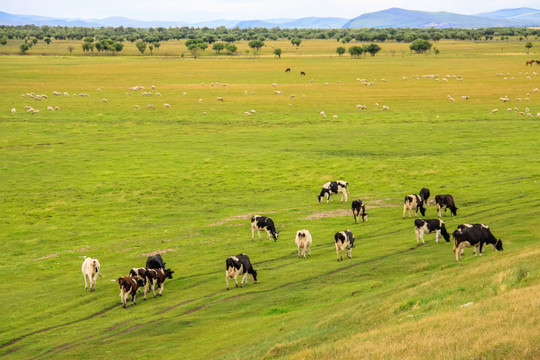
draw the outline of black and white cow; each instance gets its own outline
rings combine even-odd
[[[310,233],[307,229],[303,229],[298,231],[297,232],[295,240],[295,244],[297,245],[298,251],[298,257],[302,257],[306,258],[306,250],[311,257],[311,250],[312,238]]]
[[[458,230],[463,230],[463,229],[475,227],[489,229],[489,226],[484,224],[480,224],[478,223],[476,224],[462,224],[457,227]],[[476,245],[473,249],[473,254],[476,256],[478,252],[479,248],[479,245]],[[461,253],[462,256],[464,252],[464,248],[462,248]],[[483,247],[482,252],[485,253],[485,247]],[[496,251],[496,247],[492,244],[494,250]]]
[[[425,245],[423,237],[424,234],[429,234],[435,232],[436,236],[436,241],[439,245],[439,236],[442,234],[446,242],[450,242],[450,236],[446,229],[444,221],[437,219],[416,219],[414,223],[415,225],[415,230],[417,245],[419,244],[419,237]]]
[[[127,300],[131,294],[131,301],[132,305],[136,305],[136,293],[138,288],[143,285],[142,280],[132,276],[127,276],[125,277],[121,277],[117,279],[120,288],[120,292],[121,302],[124,308],[126,308]]]
[[[260,231],[263,230],[267,232],[267,239],[270,239],[270,235],[276,241],[277,241],[279,233],[276,231],[274,223],[272,219],[267,217],[258,215],[254,215],[251,219],[252,241],[254,240],[254,233],[256,229],[260,240],[262,241]]]
[[[348,182],[340,180],[338,181],[334,181],[326,183],[322,186],[322,189],[320,195],[316,197],[320,203],[326,197],[326,204],[333,194],[341,193],[341,202],[344,196],[347,203],[348,197]]]
[[[454,242],[453,250],[456,257],[456,261],[460,260],[462,256],[463,250],[466,247],[475,246],[475,257],[478,253],[481,256],[485,244],[492,244],[497,251],[502,251],[503,249],[502,240],[495,238],[487,226],[480,224],[476,224],[469,227],[463,227],[459,228],[453,232]]]
[[[430,190],[427,188],[422,188],[419,193],[419,195],[422,199],[425,205],[427,206],[428,204],[428,200],[430,196]]]
[[[411,195],[407,195],[404,200],[403,216],[403,220],[406,212],[407,210],[409,214],[409,218],[411,218],[411,210],[413,210],[414,208],[416,218],[419,209],[423,217],[424,215],[425,217],[425,209],[423,206],[423,202],[422,198],[418,195],[413,194]]]
[[[128,276],[136,277],[137,278],[143,281],[143,284],[146,291],[147,285],[147,279],[146,272],[146,268],[145,268],[139,267],[141,268],[134,268],[130,269]],[[139,293],[141,289],[139,286]]]
[[[436,205],[437,207],[438,217],[441,217],[441,211],[444,207],[445,217],[447,208],[451,210],[451,214],[453,215],[457,215],[457,208],[454,203],[454,200],[452,195],[436,195],[435,198]]]
[[[237,277],[242,274],[244,275],[241,281],[241,287],[243,287],[244,280],[248,284],[247,277],[248,273],[252,277],[255,284],[257,283],[257,271],[253,268],[249,258],[246,254],[239,254],[235,256],[232,256],[226,259],[226,289],[229,290],[229,278],[234,278],[237,288],[238,286]]]
[[[158,295],[161,296],[164,288],[164,283],[167,278],[172,279],[172,274],[175,272],[170,269],[165,269],[161,268],[157,269],[151,269],[147,268],[146,271],[147,283],[144,289],[144,300],[146,300],[146,294],[150,285],[155,299],[156,295],[155,290],[156,284],[159,288],[159,292]]]
[[[165,268],[165,264],[160,254],[158,254],[148,257],[146,264],[146,268],[153,269],[163,269]]]
[[[362,218],[364,223],[368,221],[368,215],[365,210],[365,205],[360,199],[356,200],[352,201],[352,206],[351,206],[353,214],[354,220],[355,218],[355,223],[359,223],[359,219],[361,215]]]
[[[344,250],[347,250],[347,254],[348,258],[352,258],[352,250],[354,247],[354,243],[355,239],[353,235],[350,230],[345,230],[335,234],[335,243],[337,255],[337,261],[343,260],[343,254]],[[341,253],[341,260],[340,257],[340,251]]]

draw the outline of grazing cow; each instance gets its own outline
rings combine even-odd
[[[134,268],[130,269],[128,276],[132,276],[137,278],[143,281],[143,285],[145,286],[145,291],[147,287],[147,281],[146,268],[140,267],[138,268]],[[140,287],[139,290],[140,292]]]
[[[146,270],[147,284],[144,290],[144,298],[146,301],[146,295],[149,285],[151,285],[154,298],[156,297],[155,290],[157,284],[159,288],[158,296],[162,296],[162,292],[164,287],[164,283],[167,278],[172,279],[172,274],[175,272],[170,269],[162,269],[164,268],[156,269],[151,269],[147,268]]]
[[[488,226],[484,224],[480,224],[476,223],[478,224],[462,224],[457,227],[457,230],[463,230],[463,229],[475,227],[489,229],[489,226]],[[474,247],[473,252],[475,256],[477,255],[479,246],[478,245]],[[461,255],[463,255],[464,251],[464,249],[461,250]],[[483,253],[485,253],[485,246],[483,249]],[[493,245],[492,245],[495,251],[496,249],[494,245]]]
[[[407,195],[404,200],[403,217],[402,216],[403,220],[406,212],[407,210],[409,213],[409,218],[411,218],[411,210],[414,209],[415,211],[415,218],[417,215],[417,213],[419,209],[423,217],[424,215],[425,217],[425,209],[423,206],[423,202],[422,198],[418,195]]]
[[[368,215],[365,210],[365,205],[360,199],[352,201],[352,208],[353,216],[355,220],[355,223],[359,223],[359,219],[361,215],[364,223],[368,221]]]
[[[148,257],[146,264],[146,268],[153,269],[163,269],[165,268],[165,264],[160,254],[158,254]]]
[[[417,245],[419,244],[419,237],[425,245],[423,237],[424,234],[429,234],[435,232],[436,234],[436,241],[439,245],[439,236],[442,234],[446,242],[450,242],[450,236],[446,229],[444,221],[437,219],[416,219],[414,223],[415,225],[415,230]]]
[[[464,224],[459,227],[453,232],[454,242],[453,250],[456,257],[456,261],[458,261],[462,258],[463,250],[466,247],[475,246],[475,257],[478,253],[481,256],[485,244],[492,244],[495,250],[499,251],[503,250],[502,240],[495,238],[488,227],[482,224],[476,224],[472,225]]]
[[[311,235],[309,231],[305,229],[301,230],[299,230],[296,235],[295,242],[298,248],[298,257],[302,257],[306,258],[306,250],[311,257],[311,250],[310,248],[312,243],[312,239]]]
[[[277,241],[279,233],[276,231],[274,223],[272,219],[267,217],[258,215],[254,215],[251,219],[252,241],[254,240],[254,233],[256,229],[260,240],[262,241],[261,234],[260,236],[260,231],[263,230],[267,232],[267,239],[270,239],[270,235],[276,241]]]
[[[229,290],[229,278],[234,278],[237,288],[238,286],[237,277],[242,274],[244,275],[241,281],[241,287],[243,287],[244,280],[248,284],[247,277],[248,273],[252,277],[255,284],[257,283],[257,270],[253,269],[249,257],[245,254],[241,254],[229,257],[226,261],[226,289]]]
[[[349,230],[345,230],[335,234],[335,243],[337,255],[337,261],[343,260],[343,254],[344,250],[347,250],[347,256],[352,259],[352,251],[354,244],[355,239],[353,234]],[[341,253],[341,260],[340,257],[340,251]]]
[[[303,71],[301,71],[300,74],[301,76],[305,76],[307,74]]]
[[[349,190],[348,187],[348,182],[339,180],[340,181],[334,181],[326,183],[322,186],[321,194],[317,197],[320,204],[320,202],[326,197],[326,204],[333,194],[341,193],[341,202],[344,196],[347,203]]]
[[[139,287],[144,285],[141,279],[131,276],[127,276],[125,277],[121,277],[117,279],[120,288],[120,292],[121,302],[124,308],[126,308],[127,300],[130,294],[131,296],[131,301],[132,305],[136,305],[136,293]]]
[[[452,195],[436,195],[435,200],[437,208],[438,216],[439,217],[441,217],[441,211],[444,207],[444,212],[446,217],[446,212],[447,208],[451,210],[451,214],[453,215],[457,215],[457,208],[454,203],[454,200]]]
[[[284,71],[286,72],[290,72],[291,70],[292,69],[288,68]]]
[[[425,205],[427,206],[428,204],[428,200],[430,196],[430,190],[427,188],[422,188],[419,193],[419,195],[422,199]]]
[[[90,282],[90,291],[94,291],[98,275],[101,277],[103,277],[99,272],[100,268],[100,264],[98,260],[89,257],[85,257],[82,266],[82,271],[85,282],[85,289],[89,288],[88,287],[87,280],[88,277],[88,282]]]

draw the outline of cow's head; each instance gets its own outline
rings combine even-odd
[[[276,241],[278,240],[279,232],[273,232],[272,235],[273,239]]]
[[[257,284],[257,270],[252,268],[250,273],[252,276],[255,284],[256,282]]]
[[[495,244],[495,249],[498,251],[502,251],[503,249],[502,241],[501,239],[497,239],[496,243]]]
[[[450,235],[447,233],[446,232],[443,236],[446,242],[450,242]]]
[[[172,274],[175,272],[170,269],[165,269],[165,277],[170,279],[174,278],[172,276]]]
[[[145,280],[141,279],[142,278],[137,278],[136,282],[137,282],[138,287],[141,287],[145,286]]]
[[[318,195],[320,196],[317,196],[318,201],[319,203],[323,200],[324,196]]]

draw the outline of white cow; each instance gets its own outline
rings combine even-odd
[[[306,250],[311,257],[311,249],[310,249],[312,242],[312,238],[309,231],[305,229],[301,230],[299,230],[296,235],[295,242],[298,248],[298,257],[302,257],[306,258]]]
[[[88,287],[87,278],[90,283],[90,291],[94,291],[96,282],[98,276],[103,277],[99,272],[100,268],[100,264],[98,260],[89,257],[85,257],[85,259],[82,265],[82,271],[85,282],[85,289],[89,288]]]

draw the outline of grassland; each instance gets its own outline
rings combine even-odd
[[[524,66],[525,54],[517,55],[519,42],[503,52],[495,45],[442,42],[440,56],[398,56],[387,49],[380,55],[354,60],[348,57],[318,56],[318,48],[336,47],[335,42],[306,42],[306,54],[286,57],[180,59],[154,56],[0,56],[2,85],[0,92],[0,225],[0,304],[0,355],[7,359],[52,358],[140,358],[215,359],[260,358],[321,359],[535,359],[540,357],[540,326],[538,315],[540,282],[539,247],[537,228],[540,199],[540,142],[538,76]],[[450,243],[435,244],[433,236],[427,235],[428,244],[417,247],[411,219],[401,219],[403,197],[425,186],[434,194],[452,193],[459,208],[457,218],[444,218],[450,230],[462,223],[485,222],[504,243],[504,252],[487,251],[483,258],[474,258],[469,248],[462,262],[456,264]],[[159,250],[175,274],[165,285],[164,296],[121,309],[115,280],[134,266],[143,266],[149,253]],[[351,183],[351,197],[366,201],[370,222],[356,225],[348,211],[350,203],[318,204],[316,198],[323,182],[341,178]],[[259,271],[260,283],[226,291],[224,277],[225,258],[240,253],[248,254]],[[251,240],[248,217],[253,214],[272,216],[280,233],[278,242]],[[84,290],[80,266],[84,255],[99,258],[105,279],[99,279],[94,293]],[[350,228],[358,240],[352,259],[337,263],[332,234]],[[314,237],[313,255],[306,260],[295,257],[294,232],[307,227]],[[529,108],[533,118],[506,111],[507,107]],[[20,95],[31,92],[49,95],[41,103]],[[153,96],[128,91],[133,85],[144,85]],[[25,104],[41,110],[39,114],[24,113]],[[376,107],[374,102],[391,107],[387,113]],[[70,96],[54,97],[52,91],[68,92]],[[436,217],[434,206],[430,206],[426,218]],[[440,81],[421,76],[438,73]],[[61,111],[46,111],[48,105],[61,107]],[[365,111],[356,110],[356,104],[368,105]],[[507,94],[509,103],[498,100]],[[365,86],[358,78],[374,84]]]

